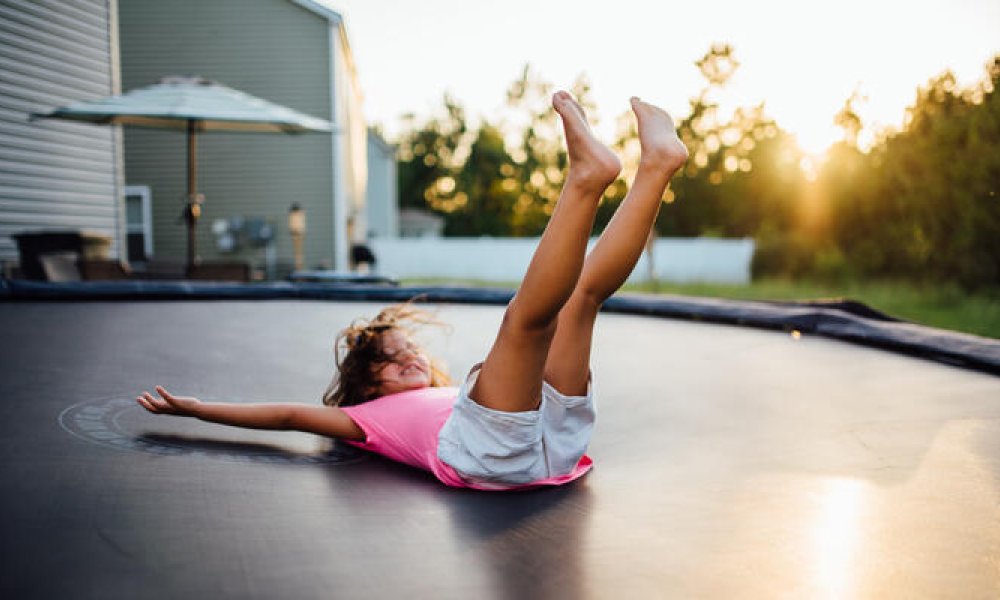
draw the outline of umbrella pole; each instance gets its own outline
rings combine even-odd
[[[188,241],[187,274],[190,278],[193,273],[197,261],[196,240],[196,225],[201,212],[200,199],[197,193],[197,151],[196,144],[197,136],[195,120],[187,120],[187,169],[188,173],[187,190],[188,202],[185,213],[188,229]]]

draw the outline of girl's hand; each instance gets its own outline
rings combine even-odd
[[[201,401],[193,397],[186,397],[174,396],[161,386],[156,386],[156,390],[160,397],[159,399],[148,392],[144,391],[142,395],[137,398],[137,402],[144,408],[150,412],[156,414],[164,414],[180,416],[196,416],[197,409],[201,405]]]

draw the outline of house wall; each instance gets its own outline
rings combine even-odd
[[[261,98],[320,118],[331,119],[331,54],[329,48],[330,21],[301,6],[285,0],[120,0],[123,87],[127,90],[152,84],[165,75],[198,75]],[[293,257],[292,241],[287,231],[287,213],[293,201],[305,208],[308,223],[304,249],[306,266],[330,265],[334,262],[333,199],[333,145],[329,134],[284,135],[206,132],[198,137],[198,189],[206,198],[198,228],[198,251],[203,260],[245,259],[263,267],[265,260],[263,249],[247,249],[234,253],[219,253],[211,230],[213,221],[237,216],[267,219],[276,233],[274,245],[279,263],[291,264]],[[155,259],[181,261],[186,258],[186,226],[179,219],[186,201],[186,142],[183,132],[134,128],[125,129],[125,174],[128,185],[150,185],[153,199]]]
[[[118,92],[117,66],[116,6],[114,0],[81,0],[70,2],[0,2],[0,261],[17,261],[16,245],[11,234],[39,230],[84,230],[112,237],[111,257],[118,257],[124,233],[121,195],[121,167],[117,128],[56,120],[27,121],[31,112],[46,112],[69,103],[100,98]]]
[[[346,231],[347,235],[334,237],[335,269],[345,271],[349,270],[349,249],[351,242],[364,241],[367,225],[365,206],[367,179],[367,128],[362,111],[362,93],[356,81],[353,62],[343,30],[338,28],[330,28],[330,45],[333,57],[334,107],[334,173],[335,178],[334,227],[336,231]]]
[[[423,238],[377,238],[371,241],[377,259],[376,270],[379,274],[402,279],[463,279],[500,282],[517,282],[522,279],[538,242],[538,238]],[[651,264],[645,251],[629,279],[632,284],[650,280],[651,273],[659,281],[746,284],[751,281],[751,263],[755,246],[753,239],[675,238],[660,238],[654,241]]]
[[[387,143],[375,132],[370,132],[368,147],[368,176],[367,197],[368,231],[375,237],[399,238],[399,232],[396,151],[395,147]]]

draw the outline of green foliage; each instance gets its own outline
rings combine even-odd
[[[804,192],[805,178],[798,166],[803,156],[792,136],[783,131],[765,112],[763,106],[737,108],[731,115],[722,115],[716,98],[739,67],[730,45],[715,45],[696,63],[708,84],[691,102],[689,115],[678,123],[678,133],[689,149],[691,157],[683,170],[675,176],[655,228],[661,236],[693,236],[756,237],[763,249],[755,266],[765,272],[795,273],[805,269],[806,260],[793,240],[799,202]]]
[[[399,142],[399,185],[401,206],[429,210],[445,218],[445,236],[537,236],[543,231],[560,192],[568,157],[562,144],[560,123],[550,104],[553,85],[539,78],[526,65],[519,78],[512,83],[507,92],[506,111],[494,122],[484,120],[474,131],[467,125],[464,108],[446,97],[444,115],[419,124],[412,119]],[[570,89],[584,107],[594,108],[589,99],[589,84],[580,77]]]
[[[426,208],[432,201],[433,190],[438,180],[462,168],[464,161],[461,151],[468,132],[464,108],[446,95],[444,99],[445,111],[443,116],[432,118],[418,127],[412,114],[407,116],[406,131],[398,142],[398,182],[401,207]]]
[[[959,89],[950,73],[939,75],[918,91],[903,131],[885,133],[867,153],[857,147],[864,125],[854,105],[861,99],[856,91],[833,118],[845,133],[842,141],[832,146],[817,173],[803,170],[804,155],[792,137],[767,115],[763,106],[742,107],[723,115],[717,98],[740,66],[730,45],[714,45],[697,62],[706,86],[690,101],[690,113],[678,122],[678,133],[692,156],[668,189],[655,227],[658,235],[754,237],[758,248],[753,265],[754,276],[806,276],[823,281],[842,282],[859,278],[888,277],[927,282],[953,282],[967,288],[1000,285],[1000,134],[1000,55],[988,65],[985,80],[970,89]],[[553,87],[526,67],[508,89],[506,111],[472,129],[461,106],[446,96],[442,115],[419,123],[412,119],[399,142],[399,186],[402,206],[427,209],[445,216],[445,235],[535,236],[542,232],[558,197],[567,164],[558,118],[549,105]],[[626,195],[638,161],[638,139],[633,116],[627,111],[616,120],[618,132],[614,144],[624,163],[623,176],[610,187],[598,211],[595,228],[601,231]],[[587,81],[581,77],[571,89],[587,110],[592,108]]]
[[[832,223],[829,240],[839,246],[862,275],[903,277],[926,282],[954,281],[967,288],[1000,285],[1000,163],[1000,98],[995,90],[1000,82],[1000,55],[988,67],[986,80],[969,89],[958,89],[951,73],[940,74],[918,91],[915,103],[909,109],[905,130],[887,136],[865,156],[845,144],[832,152],[820,178],[830,198]]]
[[[510,214],[517,197],[514,187],[505,184],[506,179],[499,175],[510,170],[511,159],[505,148],[502,136],[498,130],[488,124],[479,129],[463,168],[454,175],[454,189],[440,194],[442,203],[458,201],[453,210],[446,211],[445,235],[462,236],[486,235],[499,236],[509,235],[510,223],[502,216]]]

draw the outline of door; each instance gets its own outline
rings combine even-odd
[[[152,255],[153,248],[152,231],[151,194],[149,186],[125,186],[127,249],[128,262],[132,264],[137,263],[145,263]]]

